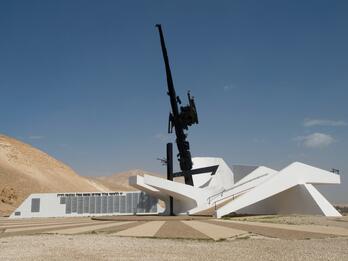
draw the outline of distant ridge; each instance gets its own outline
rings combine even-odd
[[[145,174],[156,176],[165,178],[162,175],[153,173],[138,169],[134,169],[128,171],[114,174],[110,176],[88,177],[90,180],[103,185],[114,191],[133,191],[138,190],[128,184],[128,178],[131,176],[141,175],[142,176]]]

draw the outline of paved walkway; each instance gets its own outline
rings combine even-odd
[[[348,229],[332,226],[304,225],[293,225],[239,221],[221,220],[208,218],[176,217],[136,217],[108,218],[101,220],[96,220],[85,217],[83,218],[29,219],[16,220],[4,219],[0,219],[0,237],[6,237],[18,235],[37,234],[65,234],[72,235],[86,233],[107,233],[115,236],[138,237],[171,238],[194,239],[216,240],[236,238],[252,235],[261,235],[267,237],[287,239],[307,239],[312,238],[343,237],[348,237]]]
[[[210,224],[205,222],[193,221],[181,221],[184,223],[196,230],[197,230],[203,233],[209,237],[215,240],[219,240],[237,236],[244,234],[248,234],[248,232],[243,230],[228,228],[218,225]]]
[[[158,238],[167,238],[186,239],[210,239],[210,237],[203,233],[195,229],[181,221],[167,221],[159,230],[156,234],[155,236]]]
[[[61,229],[50,231],[47,233],[60,234],[78,234],[91,232],[96,231],[102,229],[128,224],[133,222],[119,222],[115,224],[115,222],[102,222],[104,223],[99,223],[91,224],[87,226],[83,226],[75,227],[71,228]]]
[[[124,236],[143,237],[154,237],[157,232],[162,226],[165,222],[166,221],[151,221],[145,223],[116,233],[116,235],[120,236]]]
[[[335,236],[348,236],[348,230],[340,227],[330,226],[306,225],[293,225],[281,224],[258,222],[235,221],[225,220],[216,220],[212,221],[207,221],[214,224],[219,224],[226,227],[243,229],[249,231],[253,233],[258,234],[269,237],[281,238],[286,239],[297,239],[320,238],[325,238]]]

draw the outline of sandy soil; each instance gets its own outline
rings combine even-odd
[[[348,260],[348,238],[300,240],[253,239],[237,239],[230,241],[214,242],[203,240],[180,240],[135,238],[117,237],[110,235],[78,235],[74,236],[54,235],[36,235],[34,236],[23,236],[4,238],[0,238],[0,260],[7,260],[125,260],[233,260],[285,260]]]
[[[256,222],[233,222],[221,220],[199,219],[182,221],[176,217],[165,220],[144,220],[139,217],[131,217],[135,220],[101,221],[85,218],[13,220],[0,218],[0,242],[0,260],[144,260],[286,260],[348,260],[348,237],[336,237],[330,234],[322,234],[307,232],[308,228],[314,223],[323,224],[322,228],[337,231],[337,224],[344,224],[348,222],[347,216],[338,220],[321,217],[299,216],[264,216],[262,217],[243,217],[249,221],[273,220],[272,224]],[[212,233],[227,233],[230,228],[243,230],[240,236],[227,236],[225,240],[214,241]],[[291,227],[297,226],[288,224],[289,220],[293,223],[308,223],[299,230],[293,231]],[[165,223],[158,230],[151,223]],[[193,229],[192,223],[199,223],[202,227]],[[346,229],[339,228],[339,234]],[[210,224],[211,230],[204,224]],[[132,232],[135,237],[128,237]],[[335,222],[328,225],[324,222]],[[220,232],[216,227],[220,226]],[[147,236],[140,239],[139,236]]]
[[[303,215],[289,215],[285,216],[281,215],[267,215],[265,216],[247,216],[243,217],[227,218],[231,220],[255,222],[275,223],[279,224],[300,225],[311,225],[330,226],[334,226],[339,227],[348,228],[348,216],[343,216],[338,218],[334,217],[317,216]]]

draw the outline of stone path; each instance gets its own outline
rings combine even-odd
[[[6,237],[20,235],[43,234],[62,234],[73,235],[87,233],[99,233],[110,234],[114,236],[136,237],[171,238],[192,239],[213,240],[230,239],[252,235],[259,235],[267,237],[286,239],[302,239],[317,238],[340,237],[348,237],[348,229],[334,226],[302,225],[293,225],[239,221],[221,220],[201,217],[197,218],[191,217],[165,217],[124,217],[120,218],[116,217],[97,220],[86,217],[45,219],[23,219],[13,220],[2,218],[0,220],[0,237]]]
[[[319,238],[323,238],[333,236],[348,236],[348,230],[340,227],[330,226],[306,225],[293,225],[281,224],[258,222],[237,221],[223,220],[216,220],[210,221],[214,224],[220,224],[226,227],[237,228],[243,229],[248,231],[266,236],[279,238],[290,239],[296,239]]]
[[[156,234],[155,237],[160,238],[173,238],[192,239],[210,239],[210,237],[203,233],[195,229],[181,221],[167,221],[160,229]]]
[[[111,227],[119,226],[131,223],[133,222],[117,222],[115,225],[115,222],[104,222],[100,224],[93,224],[86,226],[75,227],[71,228],[54,230],[55,231],[49,231],[49,233],[58,234],[78,234],[92,232],[101,229],[103,229]]]
[[[149,221],[151,222],[147,222],[141,225],[136,226],[122,231],[116,233],[116,235],[120,236],[124,236],[143,237],[153,237],[165,222],[166,221]]]
[[[183,221],[184,223],[201,232],[213,239],[216,240],[224,239],[237,236],[244,234],[248,234],[248,232],[243,230],[228,228],[218,225],[212,224],[206,223],[208,222],[190,221]]]

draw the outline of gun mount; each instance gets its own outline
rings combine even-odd
[[[181,100],[176,94],[171,73],[167,51],[165,43],[162,29],[160,24],[155,25],[157,26],[159,32],[162,51],[164,61],[167,80],[168,92],[166,93],[170,96],[171,111],[169,115],[168,130],[169,133],[172,133],[174,127],[175,130],[177,147],[178,149],[178,159],[182,173],[185,178],[185,184],[193,186],[193,181],[191,171],[193,163],[191,158],[190,147],[185,130],[188,130],[188,127],[194,124],[198,124],[198,117],[196,108],[194,100],[194,97],[190,96],[190,90],[187,95],[189,104],[185,106],[180,106],[180,109],[178,105],[181,105]]]

